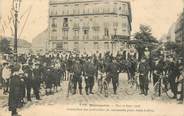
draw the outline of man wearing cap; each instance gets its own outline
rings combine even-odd
[[[146,58],[143,58],[140,63],[138,68],[139,74],[140,72],[139,79],[139,80],[141,92],[140,94],[144,94],[146,96],[148,94],[148,90],[149,88],[148,87],[149,83],[148,76],[148,72],[150,68],[148,62],[147,63]]]
[[[40,91],[39,93],[40,87],[41,76],[39,68],[39,64],[35,64],[33,67],[33,71],[32,82],[33,89],[35,96],[37,100],[40,100],[40,94],[39,96]]]
[[[78,86],[80,95],[82,95],[82,76],[81,78],[82,75],[83,69],[82,71],[83,67],[82,69],[82,64],[80,62],[79,58],[76,58],[76,60],[73,65],[72,68],[73,76],[74,90],[73,95],[76,94],[77,84],[78,82]]]
[[[31,101],[31,96],[32,82],[32,78],[33,74],[32,69],[32,63],[27,64],[29,65],[25,65],[23,66],[23,70],[25,73],[25,83],[26,87],[27,99],[29,101]]]
[[[117,94],[117,88],[119,81],[119,77],[120,67],[118,63],[117,63],[115,58],[112,58],[112,60],[109,64],[107,68],[107,78],[112,79],[112,82],[114,94]]]
[[[96,69],[98,68],[96,68],[94,63],[92,59],[93,58],[89,58],[87,62],[85,64],[85,69],[84,67],[85,72],[85,76],[86,88],[85,86],[86,95],[89,95],[89,93],[92,94],[94,94],[92,90],[94,85],[94,80],[96,73]]]

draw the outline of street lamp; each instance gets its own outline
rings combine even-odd
[[[18,35],[18,14],[20,10],[20,8],[21,0],[13,0],[13,9],[15,13],[14,15],[15,17],[14,27],[15,31],[14,36],[14,61],[17,62],[17,41],[18,37],[17,39]]]

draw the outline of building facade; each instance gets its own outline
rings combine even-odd
[[[177,20],[175,30],[175,40],[178,45],[182,46],[183,42],[184,44],[184,38],[183,40],[184,36],[184,11],[179,17]]]
[[[176,36],[175,31],[176,27],[176,23],[173,23],[169,29],[168,33],[167,34],[167,41],[170,41],[175,42],[175,37],[176,39],[175,34]]]
[[[125,45],[123,42],[129,39],[131,32],[131,24],[132,20],[131,11],[131,7],[129,2],[121,0],[50,0],[49,5],[49,39],[48,46],[50,50],[56,49],[59,50],[79,51],[85,53],[92,53],[99,52],[103,53],[108,51],[115,52],[119,50],[121,46]]]

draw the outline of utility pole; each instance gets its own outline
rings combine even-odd
[[[18,14],[20,10],[20,8],[21,0],[13,0],[13,9],[15,13],[14,15],[15,19],[14,26],[15,33],[14,34],[14,61],[16,64],[17,60],[17,54],[18,56],[17,48],[18,34]]]

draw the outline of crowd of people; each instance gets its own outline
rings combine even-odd
[[[176,98],[181,104],[183,101],[183,79],[184,75],[183,58],[177,58],[171,55],[166,58],[165,60],[163,56],[153,57],[155,58],[144,56],[140,61],[133,56],[129,56],[127,59],[123,54],[117,53],[116,58],[109,52],[105,53],[104,55],[100,54],[96,55],[82,55],[78,53],[71,53],[66,54],[62,52],[51,52],[43,55],[20,55],[17,60],[17,64],[12,64],[8,62],[4,62],[1,66],[1,75],[3,82],[3,94],[9,94],[9,103],[8,101],[9,110],[12,111],[12,115],[15,116],[17,115],[17,109],[23,106],[25,102],[33,101],[32,100],[34,96],[37,100],[41,100],[40,91],[44,90],[46,95],[51,95],[58,91],[58,87],[62,85],[62,81],[71,81],[73,84],[73,89],[72,94],[74,95],[78,93],[82,96],[84,91],[86,95],[95,94],[93,90],[94,85],[100,74],[106,74],[105,79],[108,83],[112,82],[112,85],[114,94],[117,94],[117,91],[119,83],[119,73],[127,73],[128,77],[127,81],[135,80],[136,76],[135,75],[137,72],[139,75],[139,80],[140,94],[147,96],[149,93],[149,87],[150,81],[153,81],[153,86],[159,81],[161,81],[161,75],[166,75],[168,79],[168,83],[173,94],[173,98]],[[83,79],[85,82],[85,87],[82,87]],[[163,86],[165,81],[159,84],[163,84]]]

